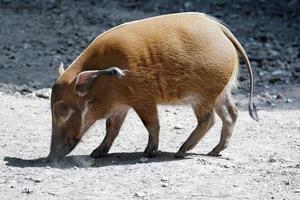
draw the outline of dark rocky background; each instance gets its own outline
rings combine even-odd
[[[110,1],[106,0],[99,1],[93,0],[80,1],[62,0],[0,0],[0,87],[2,91],[19,91],[23,93],[28,93],[33,90],[51,86],[55,80],[60,62],[69,65],[97,35],[108,29],[124,22],[167,13],[190,11],[205,12],[217,17],[227,24],[235,35],[242,43],[250,59],[254,69],[256,93],[263,92],[273,89],[281,90],[292,84],[300,84],[300,0],[286,0],[276,1],[260,0],[256,1],[250,0],[217,0],[205,1],[201,0],[187,1],[175,0],[169,1],[147,0],[149,1],[127,0]],[[248,76],[246,68],[242,66],[240,79],[243,93],[247,91]]]

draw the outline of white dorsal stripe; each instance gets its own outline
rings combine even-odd
[[[161,15],[147,18],[139,20],[136,20],[129,22],[124,23],[114,27],[102,33],[98,36],[95,39],[92,43],[97,40],[97,39],[105,34],[110,32],[116,29],[123,27],[127,25],[136,23],[145,21],[153,19],[160,18],[167,16],[178,15],[189,15],[193,14],[202,15],[206,15],[205,13],[193,12],[185,12],[181,13],[176,13]]]

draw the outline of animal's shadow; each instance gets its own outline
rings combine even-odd
[[[200,154],[188,153],[186,158],[179,159],[174,157],[175,154],[170,152],[160,152],[157,156],[150,158],[144,158],[142,152],[135,152],[131,153],[125,152],[127,153],[114,153],[108,154],[108,156],[97,159],[93,159],[86,155],[74,155],[68,156],[63,159],[59,161],[49,162],[46,158],[30,159],[25,159],[14,157],[10,157],[8,156],[4,157],[4,161],[7,161],[6,166],[19,167],[23,168],[30,167],[41,167],[62,168],[76,168],[99,167],[103,167],[113,165],[129,165],[145,163],[164,162],[176,161],[184,159],[189,159],[195,156],[207,156],[204,154]]]

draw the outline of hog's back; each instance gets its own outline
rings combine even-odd
[[[98,49],[104,55],[101,61],[103,66],[117,66],[128,71],[123,81],[134,94],[135,98],[154,99],[159,103],[176,103],[194,96],[214,99],[225,87],[232,75],[238,63],[236,50],[231,42],[223,33],[218,23],[204,14],[196,13],[191,13],[187,14],[176,14],[161,16],[129,23],[117,27],[99,36],[94,43],[95,48],[102,46]]]

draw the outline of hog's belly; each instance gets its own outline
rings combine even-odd
[[[177,97],[176,97],[158,98],[157,104],[167,105],[180,105],[193,104],[191,105],[199,104],[201,101],[201,95],[199,94],[189,94],[189,95]]]

